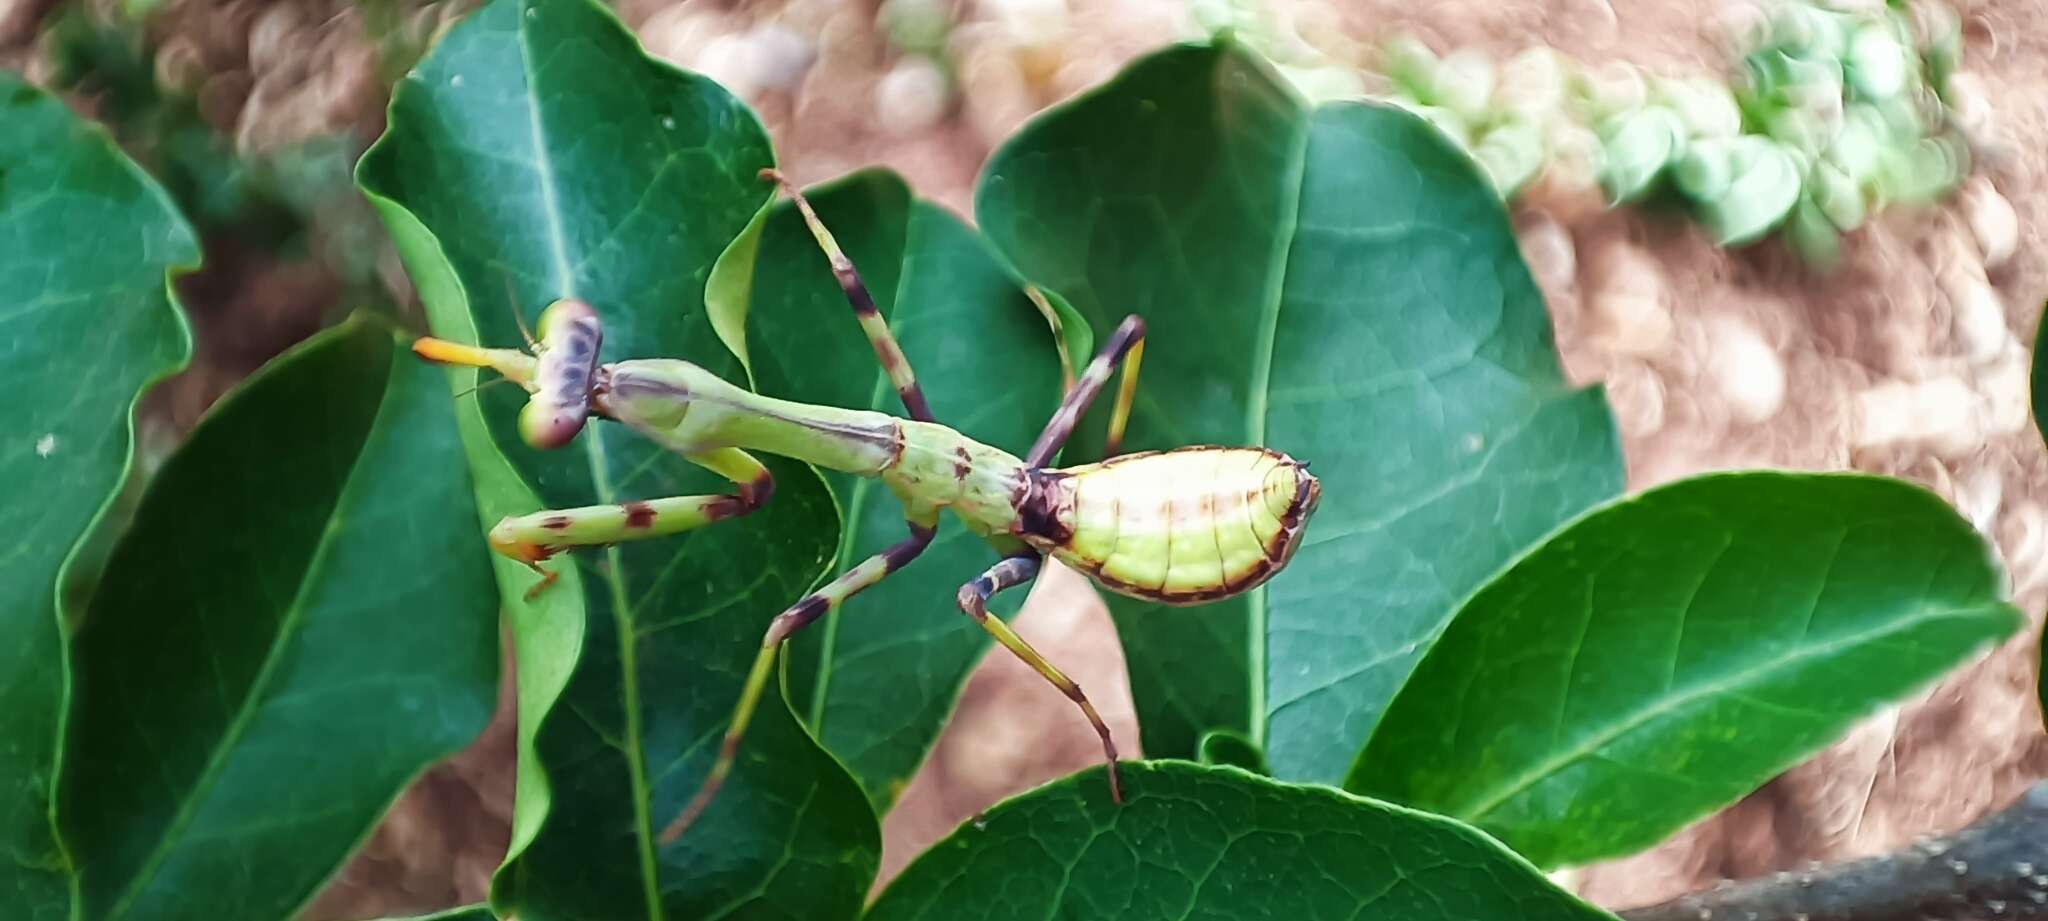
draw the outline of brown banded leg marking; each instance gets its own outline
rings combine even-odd
[[[774,494],[774,480],[769,470],[746,452],[731,448],[685,456],[689,460],[733,481],[738,488],[734,494],[672,497],[540,512],[502,519],[488,534],[492,549],[533,569],[542,578],[524,596],[530,601],[556,581],[558,574],[542,568],[540,563],[567,549],[607,546],[627,541],[675,534],[749,514],[764,505]]]
[[[828,257],[833,275],[847,298],[863,330],[910,417],[919,421],[935,421],[926,398],[905,355],[855,268],[799,189],[778,171],[771,168],[762,170],[760,175],[775,182],[792,201],[820,247]]]
[[[1038,468],[1046,466],[1071,435],[1081,415],[1087,410],[1119,365],[1126,368],[1110,423],[1110,434],[1105,446],[1105,458],[1112,456],[1119,447],[1135,389],[1136,372],[1141,358],[1145,326],[1142,318],[1134,314],[1125,318],[1066,395],[1025,458],[1027,466]]]
[[[978,578],[962,586],[956,596],[960,608],[999,642],[1076,704],[1100,737],[1103,746],[1113,801],[1122,804],[1122,798],[1117,753],[1111,731],[1079,686],[1040,654],[999,618],[991,615],[986,606],[990,597],[1006,589],[1030,582],[1042,568],[1042,558],[1033,555],[1008,557],[998,562]]]
[[[663,846],[673,843],[701,816],[733,768],[740,742],[772,672],[777,651],[787,638],[849,598],[911,562],[927,548],[935,534],[936,518],[930,524],[909,522],[910,536],[870,557],[821,588],[788,607],[770,622],[712,766],[704,782],[679,814],[662,831],[658,839]]]

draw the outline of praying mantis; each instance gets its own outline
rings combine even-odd
[[[1101,739],[1113,801],[1123,802],[1114,738],[1083,690],[986,607],[994,594],[1034,581],[1049,556],[1113,592],[1170,605],[1191,605],[1238,595],[1266,582],[1293,558],[1321,490],[1305,463],[1266,448],[1200,446],[1119,455],[1118,449],[1134,398],[1146,327],[1138,315],[1127,316],[1067,390],[1062,401],[1024,458],[975,441],[935,420],[914,373],[856,270],[798,188],[772,169],[761,172],[792,200],[821,249],[908,416],[792,402],[755,394],[685,360],[643,359],[599,363],[603,326],[591,306],[569,298],[547,306],[526,349],[484,348],[428,337],[413,344],[418,355],[438,363],[492,369],[531,394],[517,421],[521,440],[541,450],[568,445],[592,417],[624,425],[735,484],[730,494],[667,497],[506,517],[488,532],[490,548],[540,573],[529,599],[555,581],[542,563],[562,551],[672,535],[747,514],[769,501],[775,480],[751,451],[779,455],[820,467],[879,479],[903,506],[908,535],[792,604],[770,621],[709,773],[691,799],[659,835],[670,845],[703,813],[729,773],[783,641],[855,594],[908,565],[931,543],[943,510],[991,545],[999,559],[956,592],[960,610],[1075,703]],[[1047,467],[1117,369],[1122,369],[1102,462],[1063,468]]]

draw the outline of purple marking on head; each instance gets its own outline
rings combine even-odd
[[[558,448],[570,442],[588,420],[590,397],[598,367],[598,357],[602,340],[602,327],[594,311],[584,302],[566,298],[555,302],[540,316],[540,351],[535,372],[533,394],[520,417],[521,438],[538,449]]]

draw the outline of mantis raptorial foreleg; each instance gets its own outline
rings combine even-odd
[[[1139,316],[1131,315],[1120,324],[1066,395],[1026,457],[1026,464],[1033,467],[1044,467],[1066,442],[1080,418],[1119,366],[1123,366],[1123,374],[1111,417],[1104,449],[1105,459],[1118,453],[1135,392],[1135,385],[1143,354],[1144,324]]]
[[[910,536],[863,561],[823,587],[792,604],[771,621],[724,734],[718,754],[704,782],[678,816],[661,832],[660,841],[665,845],[673,842],[699,817],[731,771],[739,745],[774,666],[781,644],[791,635],[821,617],[847,599],[908,564],[924,551],[935,535],[937,520],[935,508],[925,522],[909,521]]]
[[[927,400],[903,351],[897,342],[850,259],[846,256],[799,189],[776,170],[766,169],[759,175],[774,181],[792,200],[815,239],[828,258],[834,276],[851,305],[860,325],[910,417],[915,420],[929,422],[935,421]]]
[[[1064,694],[1078,706],[1100,737],[1109,766],[1110,786],[1113,800],[1121,802],[1121,791],[1116,766],[1118,756],[1109,728],[1078,685],[1052,664],[999,618],[989,613],[987,603],[992,596],[1006,589],[1031,582],[1041,570],[1043,560],[1035,555],[1007,557],[991,567],[979,577],[962,586],[957,595],[957,602],[962,610],[1000,643]]]
[[[542,568],[539,563],[568,548],[603,546],[633,540],[671,535],[747,514],[764,505],[774,491],[774,479],[757,459],[736,447],[685,455],[686,459],[721,475],[739,485],[737,494],[670,497],[568,509],[548,510],[503,519],[489,534],[490,545],[498,552],[528,565],[543,577],[526,594],[529,601],[555,581],[557,575]]]

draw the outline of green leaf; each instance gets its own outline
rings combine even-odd
[[[1131,311],[1145,314],[1150,331],[1128,444],[1134,450],[1206,443],[1266,446],[1312,462],[1323,483],[1321,505],[1291,566],[1263,590],[1192,609],[1168,609],[1119,597],[1111,600],[1130,668],[1147,754],[1192,757],[1205,730],[1234,729],[1263,749],[1277,777],[1337,781],[1388,701],[1459,600],[1521,549],[1582,509],[1620,490],[1620,456],[1611,415],[1597,390],[1574,390],[1561,376],[1543,303],[1520,258],[1500,201],[1479,169],[1418,117],[1385,106],[1343,102],[1308,111],[1248,54],[1228,44],[1176,47],[1139,61],[1112,82],[1035,120],[994,157],[978,189],[977,217],[986,234],[1030,279],[1064,295],[1102,331]],[[1100,412],[1070,454],[1084,460],[1100,445]]]
[[[9,395],[7,449],[0,452],[0,480],[9,490],[0,503],[0,530],[11,537],[0,571],[0,774],[0,887],[13,916],[36,920],[68,917],[72,908],[65,860],[51,831],[50,809],[68,681],[59,591],[76,548],[127,476],[132,449],[133,404],[144,386],[184,363],[190,347],[184,322],[170,300],[166,274],[198,263],[197,244],[164,193],[119,152],[103,131],[76,118],[58,101],[4,73],[0,75],[0,244],[0,392]]]
[[[771,461],[779,489],[763,511],[694,533],[563,555],[548,563],[562,580],[532,603],[510,604],[520,681],[520,778],[511,851],[494,884],[493,908],[529,921],[548,919],[836,917],[856,911],[878,864],[878,827],[852,779],[804,732],[772,685],[749,731],[735,772],[709,811],[676,846],[660,848],[654,837],[703,781],[766,624],[824,574],[839,532],[824,483],[804,465]],[[502,346],[519,343],[515,314],[531,319],[555,297],[576,296],[593,305],[605,324],[604,359],[682,357],[737,380],[742,371],[714,334],[700,299],[717,256],[768,200],[772,190],[756,173],[772,163],[767,137],[748,109],[712,82],[648,58],[612,14],[587,0],[497,0],[454,28],[394,93],[387,133],[359,165],[358,179],[392,230],[438,336]],[[731,486],[628,431],[597,421],[561,451],[533,452],[517,438],[518,388],[492,388],[457,403],[484,518],[650,497],[730,492]],[[512,600],[534,582],[532,573],[501,559],[498,579]],[[477,375],[462,371],[452,385],[466,390]]]
[[[1764,137],[1745,135],[1728,142],[1730,179],[1720,195],[1698,202],[1701,221],[1721,246],[1734,246],[1755,241],[1783,222],[1801,198],[1801,165],[1787,148]]]
[[[442,374],[412,359],[390,327],[359,317],[306,343],[253,376],[214,409],[153,479],[74,641],[76,679],[60,823],[79,869],[85,916],[97,919],[285,917],[311,896],[415,774],[468,743],[490,719],[498,680],[497,603]]]
[[[1901,94],[1908,84],[1914,59],[1906,46],[1886,23],[1872,23],[1857,30],[1851,39],[1844,69],[1850,82],[1864,97],[1887,98]]]
[[[2038,431],[2043,437],[2044,443],[2048,443],[2048,324],[2040,324],[2037,330],[2030,381],[2032,414]]]
[[[914,200],[902,180],[890,172],[860,172],[807,195],[855,265],[903,348],[939,420],[985,443],[1022,455],[1060,402],[1060,366],[1045,320],[972,229],[930,202]],[[956,591],[999,558],[989,545],[948,517],[931,546],[911,566],[855,597],[795,641],[788,686],[812,729],[861,781],[876,809],[886,809],[929,750],[969,670],[988,646],[987,634],[956,607]],[[791,205],[783,202],[718,268],[732,274],[711,309],[729,329],[743,329],[756,389],[789,400],[904,413],[822,252]],[[829,472],[826,476],[849,523],[836,554],[841,567],[848,567],[906,535],[902,506],[876,480]],[[1012,613],[1027,593],[1019,589],[998,597],[997,608]]]
[[[1262,752],[1251,741],[1240,734],[1227,730],[1214,730],[1203,735],[1198,744],[1198,762],[1204,764],[1233,766],[1260,775],[1270,775]]]
[[[958,918],[968,909],[986,921],[1051,918],[1240,919],[1370,918],[1379,921],[1459,921],[1493,919],[1594,921],[1613,917],[1573,898],[1499,843],[1455,821],[1323,788],[1277,783],[1236,769],[1175,762],[1126,762],[1122,767],[1126,804],[1112,805],[1102,770],[1093,769],[1000,804],[933,847],[907,867],[871,908],[866,921],[913,921]]]
[[[390,919],[390,921],[496,921],[495,917],[486,905],[471,905],[426,915],[403,919]]]
[[[1541,867],[1571,865],[1634,852],[1746,794],[1887,703],[1926,684],[2022,625],[1983,540],[1937,497],[1901,481],[1856,475],[1745,473],[1692,478],[1604,507],[1563,529],[1474,595],[1416,669],[1346,781],[1346,788],[1462,819],[1494,834]]]
[[[2031,396],[2032,412],[2038,431],[2043,435],[2044,442],[2048,442],[2048,324],[2042,324],[2037,331],[2031,374]],[[2037,692],[2041,702],[2044,725],[2048,725],[2048,631],[2044,631],[2037,673]]]
[[[1839,263],[1841,233],[1818,204],[1810,198],[1802,198],[1784,224],[1784,234],[1794,250],[1810,263],[1821,267],[1831,267]]]
[[[1685,126],[1678,114],[1662,106],[1652,105],[1633,110],[1618,117],[1603,129],[1603,155],[1599,178],[1612,206],[1632,202],[1649,194],[1665,171],[1685,154]]]

